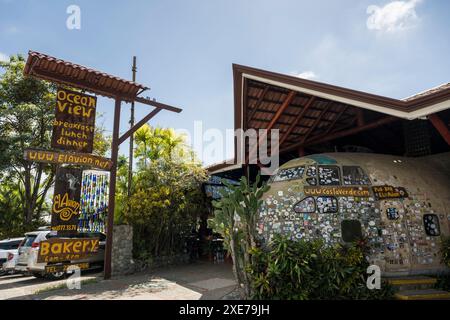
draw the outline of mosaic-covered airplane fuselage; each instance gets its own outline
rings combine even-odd
[[[258,232],[262,239],[267,242],[277,233],[285,234],[293,239],[309,239],[320,238],[329,244],[338,243],[348,243],[360,238],[366,238],[371,248],[369,259],[371,263],[379,266],[385,275],[435,273],[445,270],[439,251],[441,236],[450,236],[450,153],[418,158],[405,158],[387,155],[356,153],[328,153],[307,156],[290,161],[279,168],[269,181],[271,188],[264,196],[264,201],[258,221]]]

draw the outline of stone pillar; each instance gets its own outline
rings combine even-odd
[[[112,256],[112,275],[114,276],[130,274],[135,271],[135,264],[133,260],[132,254],[133,248],[133,230],[132,226],[128,225],[114,225],[113,228]]]

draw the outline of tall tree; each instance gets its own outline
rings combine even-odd
[[[202,184],[206,179],[206,173],[199,161],[195,159],[193,152],[185,143],[183,136],[176,134],[174,130],[165,128],[153,128],[147,125],[137,131],[135,138],[136,146],[135,155],[138,162],[137,171],[133,176],[133,189],[131,198],[126,196],[125,184],[120,177],[125,177],[124,173],[121,173],[121,168],[127,169],[125,160],[119,161],[119,190],[119,199],[123,199],[124,203],[120,206],[123,210],[119,215],[123,221],[134,225],[134,254],[138,257],[168,255],[179,253],[184,249],[184,237],[188,235],[205,206],[205,198],[201,188]]]
[[[35,215],[40,216],[45,200],[46,195],[53,182],[54,176],[54,167],[45,164],[28,162],[23,159],[23,153],[26,148],[35,147],[46,148],[50,147],[50,136],[54,114],[55,86],[46,82],[23,76],[23,69],[25,65],[25,59],[19,55],[10,57],[10,61],[0,63],[0,67],[5,71],[0,77],[0,165],[1,179],[7,179],[11,181],[16,181],[19,192],[21,209],[26,223],[30,225]]]

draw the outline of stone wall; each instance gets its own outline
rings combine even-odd
[[[135,265],[132,254],[133,248],[133,230],[132,226],[128,225],[114,225],[113,235],[112,254],[112,274],[113,276],[129,274],[133,273],[135,270]]]

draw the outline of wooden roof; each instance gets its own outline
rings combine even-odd
[[[450,86],[446,84],[404,100],[399,100],[313,81],[257,69],[239,65],[233,65],[234,81],[235,115],[235,129],[279,129],[280,154],[296,150],[302,147],[321,144],[325,142],[382,126],[403,119],[411,120],[428,116],[443,110],[450,109]],[[246,152],[250,151],[247,145]]]
[[[29,51],[28,58],[24,70],[24,74],[28,76],[33,76],[60,84],[65,85],[72,86],[92,92],[101,95],[112,98],[120,97],[122,100],[131,101],[135,99],[137,95],[149,88],[140,84],[104,73],[99,71],[53,57],[48,55],[33,51]]]

